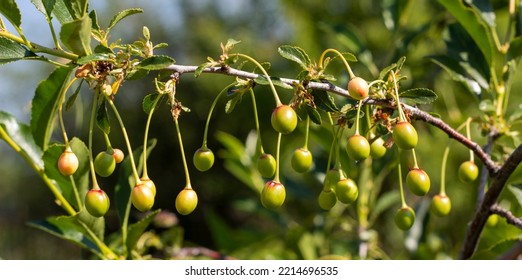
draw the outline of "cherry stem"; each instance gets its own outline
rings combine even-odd
[[[441,185],[439,194],[442,196],[446,196],[445,189],[445,181],[446,169],[446,165],[449,154],[450,148],[449,144],[448,144],[445,149],[442,161],[441,168]]]
[[[471,140],[471,133],[470,124],[472,119],[470,118],[468,118],[465,123],[466,127],[466,135],[469,140]],[[473,162],[474,162],[474,154],[472,150],[469,150],[470,157],[470,161]]]
[[[419,167],[416,155],[415,149],[410,150],[412,151],[412,155],[414,163],[414,169],[419,169]]]
[[[306,150],[308,150],[309,133],[310,125],[310,118],[307,114],[306,122],[305,133],[305,140],[303,148]]]
[[[94,167],[93,158],[93,151],[92,146],[93,142],[92,138],[93,138],[94,125],[96,113],[97,104],[99,95],[99,90],[95,90],[94,96],[92,104],[91,115],[89,125],[88,143],[90,172],[91,173],[92,183],[92,189],[95,190],[99,190],[100,188],[98,184]]]
[[[407,204],[406,202],[403,187],[402,174],[401,167],[401,163],[399,162],[397,167],[398,171],[399,186],[401,202],[401,208],[405,208],[409,206]]]
[[[282,133],[278,133],[278,136],[276,150],[276,171],[274,179],[276,182],[280,182],[280,175],[279,177],[280,171],[280,150],[282,135]]]
[[[69,142],[64,123],[63,116],[63,104],[65,100],[66,93],[67,91],[77,79],[78,78],[73,78],[67,85],[66,87],[62,88],[62,92],[60,94],[60,101],[58,110],[59,120],[59,121],[63,136],[66,149],[69,147]]]
[[[151,109],[148,115],[147,121],[146,123],[144,135],[143,150],[143,154],[142,158],[143,164],[142,179],[147,180],[149,179],[148,175],[147,164],[147,150],[148,134],[152,117],[152,116],[159,101],[162,97],[162,95],[157,95],[154,101]]]
[[[362,105],[362,101],[361,99],[358,103],[357,113],[356,116],[355,131],[355,135],[359,135],[360,133],[359,127],[360,117],[360,113]]]
[[[189,171],[185,155],[182,139],[181,133],[179,125],[178,118],[174,118],[174,122],[176,127],[178,140],[179,142],[183,165],[186,179],[186,184],[185,189],[192,189],[190,178]]]
[[[235,85],[235,83],[231,83],[222,90],[220,92],[216,97],[213,102],[209,110],[205,126],[203,139],[202,148],[207,148],[207,141],[208,129],[210,122],[211,116],[216,105],[218,100],[228,91],[228,89]]]
[[[349,64],[341,53],[335,49],[333,49],[329,48],[324,51],[323,52],[320,57],[319,62],[319,68],[323,69],[323,63],[325,55],[329,52],[333,52],[339,56],[343,62],[349,74],[350,79],[354,78],[355,76],[349,65]]]
[[[252,88],[249,88],[249,91],[251,95],[253,109],[254,115],[255,124],[257,135],[257,144],[256,142],[257,148],[256,146],[258,154],[260,155],[264,153],[264,151],[262,143],[260,127],[259,122],[257,107],[254,91],[253,92]]]
[[[131,162],[131,166],[132,172],[136,182],[135,183],[136,185],[141,183],[136,166],[133,154],[133,152],[127,132],[125,126],[121,117],[113,101],[108,97],[104,95],[115,114],[121,128],[124,139],[126,143],[127,148],[129,152],[129,157]]]
[[[394,86],[394,93],[395,93],[393,97],[394,97],[397,103],[397,107],[399,114],[399,120],[403,122],[405,122],[407,121],[400,102],[399,97],[399,92],[395,75],[395,72],[392,71],[391,74],[393,80]]]
[[[254,63],[262,72],[265,76],[269,83],[271,89],[273,93],[276,104],[276,107],[278,107],[282,105],[282,103],[280,100],[274,85],[270,77],[264,68],[258,61],[251,57],[247,55],[239,53],[238,53],[234,55],[236,55],[247,59]]]
[[[107,153],[108,152],[112,154],[114,152],[108,135],[107,133],[103,132],[104,139],[106,144],[107,149]]]

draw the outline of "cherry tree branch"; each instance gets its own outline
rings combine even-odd
[[[492,207],[496,202],[508,179],[522,161],[522,145],[519,145],[504,163],[492,181],[487,192],[485,194],[480,206],[478,207],[472,220],[468,226],[466,235],[461,253],[461,259],[467,259],[471,257],[475,250],[483,228],[489,216],[492,212]]]
[[[461,143],[474,152],[488,170],[492,177],[498,172],[499,167],[482,148],[480,145],[472,141],[465,136],[454,129],[442,120],[431,115],[415,107],[403,104],[404,108],[414,119],[421,120],[438,128],[444,132],[450,137]],[[256,79],[264,75],[244,71],[227,66],[225,67],[208,67],[203,69],[202,73],[208,73],[219,74],[238,77],[248,79]],[[344,97],[351,98],[346,88],[339,87],[329,82],[315,82],[311,81],[306,84],[306,88],[327,91]],[[166,69],[177,73],[181,75],[185,73],[193,73],[197,70],[198,66],[182,65],[174,64],[167,67]],[[373,99],[367,99],[364,104],[371,104],[394,108],[396,107],[395,103],[391,100]],[[300,80],[285,78],[276,78],[281,82],[293,86],[300,83]]]
[[[504,208],[497,204],[495,204],[491,206],[491,213],[496,214],[506,219],[507,223],[515,226],[519,228],[520,229],[522,229],[522,218],[518,218],[515,216],[508,210]]]

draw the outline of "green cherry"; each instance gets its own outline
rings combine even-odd
[[[318,203],[321,209],[325,210],[329,210],[334,207],[337,201],[337,199],[336,194],[332,191],[328,191],[322,190],[318,197]]]
[[[193,212],[195,209],[197,205],[198,201],[198,197],[196,192],[191,188],[184,188],[177,196],[175,202],[175,206],[177,211],[182,215],[187,215]]]
[[[101,217],[106,214],[110,207],[110,201],[107,195],[103,190],[99,189],[91,189],[86,193],[85,200],[85,207],[90,214],[95,217]]]
[[[335,192],[337,199],[341,202],[345,204],[350,204],[356,201],[356,200],[358,196],[358,188],[356,184],[353,180],[349,178],[344,178],[346,179],[342,179],[336,183]]]
[[[423,196],[428,193],[428,192],[430,188],[430,179],[427,173],[423,170],[418,168],[414,168],[409,171],[406,177],[406,184],[409,190],[414,194],[418,196]]]
[[[273,110],[271,117],[271,123],[273,128],[278,132],[283,134],[287,134],[292,132],[296,128],[298,120],[297,115],[293,108],[287,105],[280,105]]]
[[[143,212],[147,211],[151,209],[154,203],[155,197],[150,187],[143,183],[140,183],[133,187],[132,191],[131,192],[131,201],[135,208],[142,212]]]
[[[356,134],[348,138],[347,147],[346,145],[348,155],[352,160],[359,161],[363,160],[369,157],[370,153],[370,145],[368,141],[365,137],[358,134]]]
[[[102,177],[107,177],[111,175],[114,171],[116,166],[116,162],[115,159],[112,154],[107,153],[109,152],[104,151],[99,153],[96,157],[94,161],[94,167],[97,174]]]
[[[311,168],[313,161],[312,153],[307,149],[305,148],[299,148],[295,150],[294,151],[294,152],[291,159],[291,164],[293,169],[297,172],[302,173],[307,172]]]
[[[274,157],[270,154],[265,153],[261,155],[260,155],[257,162],[257,169],[263,177],[267,178],[271,178],[275,174],[276,168],[276,161]]]
[[[441,217],[446,216],[450,213],[451,209],[451,202],[448,196],[439,194],[436,194],[432,199],[431,207],[430,208],[431,212],[437,216]]]
[[[413,225],[415,221],[415,213],[414,211],[411,207],[407,206],[399,209],[397,211],[395,215],[394,220],[395,223],[398,228],[404,231],[409,230]]]
[[[387,149],[384,145],[385,142],[384,141],[382,138],[378,138],[372,142],[370,146],[370,154],[372,158],[377,159],[381,158],[386,154],[387,150]]]
[[[354,77],[349,81],[348,86],[348,91],[351,97],[356,100],[361,100],[367,97],[369,92],[369,86],[367,82],[363,79],[359,77]]]
[[[408,122],[400,122],[396,124],[396,125],[393,131],[392,135],[394,142],[400,149],[405,150],[409,150],[415,148],[417,144],[418,140],[418,136],[416,131],[414,127]]]
[[[331,191],[335,191],[336,189],[336,185],[341,179],[341,174],[337,168],[331,168],[327,173],[324,180],[323,185],[323,190],[328,192]],[[342,175],[346,177],[346,173],[342,170],[341,169]]]
[[[486,224],[487,227],[495,227],[497,225],[499,217],[498,214],[491,214],[488,218]]]
[[[479,174],[479,170],[476,164],[472,161],[464,161],[459,167],[458,172],[458,176],[461,181],[465,183],[469,183],[472,182],[477,179],[477,178]]]
[[[208,170],[213,166],[215,157],[214,156],[213,151],[207,148],[199,148],[194,154],[193,159],[193,163],[194,165],[198,170],[203,172]]]
[[[268,209],[276,209],[280,207],[284,203],[286,196],[286,192],[285,187],[281,183],[274,180],[266,182],[264,187],[261,193],[261,202],[264,207]]]
[[[79,164],[78,158],[70,148],[67,148],[60,156],[57,163],[57,166],[60,173],[65,176],[69,176],[74,174],[78,168]]]
[[[152,180],[147,177],[143,177],[139,180],[141,180],[141,183],[150,189],[154,197],[156,194],[156,188],[155,184]]]

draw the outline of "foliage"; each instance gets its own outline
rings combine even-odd
[[[433,8],[445,11],[444,18],[435,18],[418,27],[406,21],[415,1],[384,1],[381,7],[385,27],[378,30],[395,39],[386,59],[375,59],[355,29],[319,22],[318,28],[349,52],[327,46],[321,50],[310,48],[305,39],[302,46],[283,44],[277,48],[278,62],[265,63],[237,49],[253,50],[249,43],[231,39],[220,45],[222,53],[194,66],[178,65],[173,57],[156,53],[168,44],[153,44],[150,28],[144,26],[135,42],[112,35],[127,18],[144,12],[138,7],[117,12],[105,28],[86,0],[63,1],[33,0],[34,6],[47,20],[54,44],[52,48],[31,42],[22,29],[22,16],[15,0],[0,3],[0,14],[13,26],[13,32],[0,20],[0,63],[37,59],[55,67],[34,91],[29,124],[24,124],[8,112],[0,112],[0,137],[35,171],[64,213],[29,222],[31,226],[78,245],[92,258],[107,259],[194,258],[216,258],[224,255],[243,259],[282,258],[301,259],[497,258],[520,245],[520,215],[522,204],[518,168],[522,154],[517,126],[522,115],[512,108],[518,63],[522,54],[521,4],[513,0],[506,6],[492,3],[442,0]],[[193,108],[203,101],[183,90],[184,83],[200,83],[210,73],[233,76],[233,81],[215,95],[207,113],[202,142],[193,159],[196,168],[190,168],[185,147],[194,148],[194,125],[190,122]],[[183,165],[184,185],[177,179],[172,202],[180,216],[156,207],[164,182],[151,166],[150,159],[158,143],[178,144],[179,154],[164,157]],[[446,72],[435,79],[424,78],[427,67],[407,64],[419,54],[404,46],[430,41],[430,32],[440,33],[444,29],[446,52],[423,54]],[[128,124],[139,114],[125,114],[119,100],[134,101],[122,89],[124,84],[141,79],[149,82],[152,75],[154,92],[143,95],[137,104],[146,128]],[[446,189],[446,177],[457,179],[448,171],[465,161],[479,162],[481,177],[473,182],[477,198],[454,186],[455,181]],[[113,212],[90,214],[83,200],[89,190],[104,190],[109,193]],[[206,218],[212,241],[211,250],[191,238],[187,215]],[[69,138],[71,118],[63,112],[84,107],[88,116],[86,136]],[[116,169],[104,170],[93,156],[99,152],[113,155],[118,144],[126,147],[126,159]],[[252,128],[236,134],[221,125],[212,141],[209,129],[215,107],[225,99],[224,117],[214,118],[216,125],[237,123],[244,128],[252,118]],[[61,154],[72,149],[80,164],[73,176],[63,176],[56,163]],[[226,169],[241,188],[211,190],[207,187]],[[444,211],[430,212],[431,197],[451,197]],[[473,103],[457,121],[438,102],[460,109],[460,104]],[[174,135],[168,139],[166,120],[154,127],[153,115],[166,110]],[[280,58],[286,59],[285,74],[293,78],[275,77],[272,64],[280,64]],[[291,156],[297,148],[311,153],[313,164]],[[235,216],[231,224],[218,212],[220,191],[226,208],[223,215]],[[446,149],[441,161],[436,160],[432,144]],[[499,27],[501,12],[508,9],[508,22]],[[384,143],[385,153],[372,151],[373,143]],[[465,90],[458,96],[443,92],[451,87]],[[421,173],[422,179],[411,179],[404,166],[414,173]],[[84,94],[93,101],[85,105],[77,99]],[[438,223],[459,224],[457,232]],[[161,132],[158,139],[148,140],[155,128]],[[262,169],[257,162],[269,155],[270,159]],[[494,214],[503,216],[499,223],[488,221]],[[447,169],[450,150],[457,155]],[[422,192],[407,192],[418,184],[422,185]],[[428,31],[435,22],[441,29]],[[436,137],[444,146],[430,143]],[[358,142],[348,140],[351,135],[357,136]],[[102,143],[95,142],[94,136],[104,139]],[[435,175],[439,163],[441,176]],[[314,5],[304,0],[303,7]],[[291,6],[291,0],[281,4]]]

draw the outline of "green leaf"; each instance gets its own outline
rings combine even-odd
[[[150,94],[144,97],[142,104],[142,108],[144,112],[148,115],[153,108],[155,100],[158,98],[161,98],[165,95],[161,95],[154,93],[155,94]],[[158,100],[157,105],[156,103],[156,108],[158,107],[161,101],[162,100]]]
[[[108,116],[107,108],[106,107],[106,103],[105,98],[100,104],[98,108],[96,116],[97,125],[106,135],[110,134],[110,124]]]
[[[293,89],[293,87],[281,81],[280,78],[276,77],[270,77],[271,80],[274,85],[275,86],[276,86],[287,89]],[[258,84],[263,85],[269,85],[269,83],[265,76],[263,75],[259,75],[258,77],[253,80]]]
[[[34,58],[38,56],[31,52],[22,45],[4,37],[0,37],[0,64],[3,64],[23,59],[28,58]]]
[[[56,217],[50,217],[45,220],[39,221],[34,221],[29,223],[30,226],[40,229],[61,238],[66,240],[71,241],[84,248],[96,254],[100,254],[101,253],[99,249],[94,242],[90,239],[88,234],[78,221],[77,217],[65,216],[60,216]]]
[[[430,89],[426,88],[413,88],[415,89],[411,89],[401,92],[400,95],[400,99],[409,104],[429,104],[434,102],[437,98],[438,97],[435,92]]]
[[[235,96],[226,102],[225,108],[225,112],[228,114],[230,114],[234,109],[238,102],[239,103],[241,101],[242,97],[241,95],[235,95]]]
[[[54,121],[55,115],[60,105],[60,94],[65,90],[64,88],[69,80],[69,76],[72,70],[70,67],[61,67],[55,69],[46,80],[39,83],[32,101],[30,126],[32,131],[35,142],[44,150],[45,150],[52,134],[54,126]]]
[[[54,7],[52,11],[55,16],[60,23],[63,24],[70,22],[76,19],[77,19],[77,17],[75,13],[70,6],[70,1],[68,0],[56,0]]]
[[[0,2],[0,13],[4,15],[16,28],[21,28],[21,14],[15,1],[13,0],[3,0],[1,1]]]
[[[111,20],[108,27],[107,28],[107,33],[109,33],[112,28],[119,22],[123,19],[131,15],[132,15],[144,12],[143,11],[143,10],[139,8],[130,8],[132,9],[127,9],[120,12],[115,15]]]
[[[518,59],[522,54],[522,36],[518,36],[518,37],[513,38],[510,43],[507,55],[508,55],[508,59]]]
[[[77,64],[81,65],[86,64],[93,61],[114,61],[114,55],[107,53],[92,53],[94,54],[87,55],[82,57],[77,60]]]
[[[515,197],[519,204],[519,206],[522,206],[522,189],[520,188],[520,184],[517,188],[517,186],[510,185],[509,184],[508,189],[513,195]]]
[[[66,111],[67,111],[71,108],[74,103],[76,99],[79,94],[81,87],[84,81],[83,79],[82,79],[74,92],[67,100],[65,107]]]
[[[55,0],[31,0],[31,1],[39,11],[43,13],[46,17],[47,21],[50,21],[52,18],[52,14],[55,4]]]
[[[478,96],[482,95],[484,89],[488,89],[490,85],[484,83],[480,84],[475,80],[468,77],[466,71],[459,62],[448,56],[442,55],[438,55],[436,56],[431,56],[429,57],[433,62],[437,64],[445,70],[450,76],[454,80],[460,82],[472,93]],[[482,78],[480,81],[485,82]]]
[[[457,1],[453,0],[438,0],[458,21],[466,30],[476,43],[480,49],[489,65],[491,65],[493,58],[493,50],[495,47],[492,41],[492,34],[491,29],[489,29],[486,22],[475,12],[473,8],[469,6],[462,0]]]
[[[32,135],[30,127],[26,124],[20,123],[11,115],[8,113],[0,111],[0,125],[2,130],[6,133],[6,137],[8,137],[17,145],[21,148],[21,152],[25,153],[31,160],[34,165],[39,169],[43,168],[43,162],[41,157],[43,153],[40,147],[36,144]],[[0,135],[0,139],[4,139],[1,133]]]
[[[312,106],[306,105],[304,107],[307,113],[307,114],[310,118],[310,120],[316,124],[321,125],[322,123],[322,119],[320,114],[317,109],[313,108]]]
[[[65,145],[61,144],[55,144],[50,146],[43,154],[42,158],[44,165],[45,174],[56,183],[56,185],[67,201],[77,209],[81,209],[82,201],[89,188],[89,151],[86,145],[79,138],[73,138],[70,142],[70,147],[77,157],[79,162],[79,167],[73,176],[74,184],[68,176],[63,176],[59,171],[57,167],[57,160],[65,149]],[[76,196],[74,188],[76,188],[78,196]]]
[[[321,90],[316,90],[312,91],[312,93],[313,98],[314,96],[314,101],[317,107],[324,110],[328,112],[338,112],[339,110],[337,106],[333,97],[325,91]]]
[[[96,10],[92,10],[89,14],[90,19],[91,17],[92,26],[92,30],[98,32],[98,35],[101,35],[100,30],[101,32],[101,28],[99,24]]]
[[[141,69],[150,70],[161,70],[169,66],[174,63],[176,63],[174,59],[168,56],[159,55],[156,55],[149,57],[140,62],[137,66],[137,68]]]
[[[91,46],[91,34],[93,26],[96,26],[89,15],[83,17],[68,23],[62,25],[62,28],[60,34],[60,38],[65,45],[71,50],[80,56],[88,55],[92,53]]]
[[[226,54],[227,53],[236,45],[242,42],[234,39],[229,38],[227,41],[227,42],[223,48],[223,50]]]
[[[311,63],[311,61],[309,57],[304,50],[298,47],[294,46],[287,45],[283,45],[278,48],[278,51],[281,56],[297,63],[305,70],[306,70],[310,67]]]
[[[126,244],[129,251],[133,250],[142,234],[144,233],[147,228],[154,219],[155,216],[160,213],[161,209],[157,209],[149,214],[145,217],[139,221],[129,226],[128,231],[128,235]]]
[[[382,194],[379,197],[371,211],[369,220],[372,223],[377,220],[377,219],[381,213],[382,213],[391,207],[396,205],[398,204],[400,200],[400,196],[399,191],[395,190],[394,191],[390,191]]]
[[[83,56],[88,55],[92,53],[90,44],[91,42],[91,36],[92,22],[90,17],[87,15],[79,19],[63,24],[60,34],[60,38],[62,42],[68,49],[72,51],[79,56]]]
[[[202,73],[204,69],[213,65],[213,63],[211,62],[207,62],[202,64],[197,67],[194,73],[194,76],[197,77]]]

